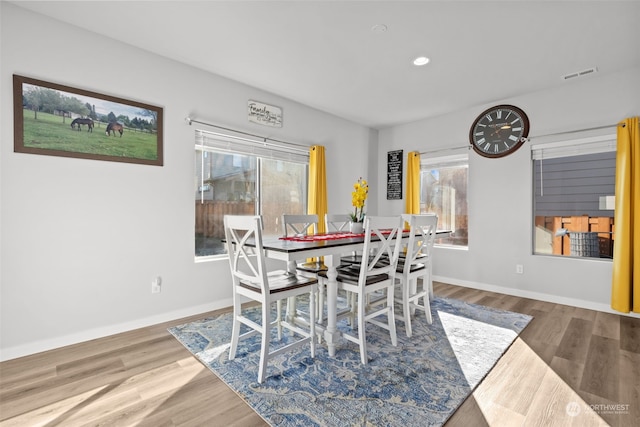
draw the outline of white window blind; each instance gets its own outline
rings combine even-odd
[[[616,135],[605,135],[601,136],[537,145],[532,147],[535,216],[559,216],[588,215],[596,217],[604,216],[599,207],[599,197],[613,194],[615,189]]]
[[[196,148],[203,151],[217,151],[249,155],[270,159],[283,160],[299,163],[303,163],[307,164],[309,161],[309,151],[300,145],[275,143],[267,141],[258,141],[236,136],[200,130],[196,130],[196,136],[195,140]]]
[[[566,141],[532,145],[532,156],[533,160],[551,159],[556,158],[580,155],[602,153],[616,151],[616,135],[605,135]]]
[[[421,158],[421,169],[433,169],[443,167],[461,166],[468,167],[468,158],[469,160],[468,151],[462,154],[458,154],[443,156]]]

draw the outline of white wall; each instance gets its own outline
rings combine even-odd
[[[379,168],[385,168],[387,151],[403,148],[406,152],[415,150],[423,152],[448,147],[469,146],[468,134],[470,126],[478,114],[490,106],[505,103],[516,105],[526,111],[531,123],[531,141],[510,156],[498,159],[487,159],[469,151],[469,250],[436,248],[434,260],[434,272],[438,279],[456,284],[609,311],[612,262],[589,259],[570,259],[558,257],[532,255],[532,186],[530,157],[532,144],[567,138],[561,136],[538,138],[534,136],[615,124],[625,118],[640,115],[640,68],[610,75],[596,75],[560,85],[555,89],[495,102],[436,118],[412,123],[379,131]],[[595,132],[585,132],[568,136],[572,138],[595,134],[615,134],[615,128]],[[384,211],[391,213],[403,208],[400,201],[386,204]],[[516,264],[524,265],[524,275],[515,274]],[[380,198],[386,197],[380,184]]]
[[[184,120],[187,115],[226,126],[292,142],[325,145],[328,165],[329,210],[349,213],[351,184],[360,176],[366,176],[378,160],[365,154],[370,143],[377,144],[377,134],[369,129],[282,98],[161,57],[1,2],[0,103],[1,110],[0,269],[0,359],[7,359],[229,305],[231,301],[227,261],[194,263],[194,126],[188,126]],[[164,109],[164,167],[24,154],[13,152],[12,74],[17,74],[157,105]],[[246,109],[249,98],[284,108],[284,126],[279,130],[248,123]],[[162,293],[151,295],[151,279],[162,275]]]
[[[404,210],[404,201],[386,201],[386,152],[391,150],[420,151],[468,145],[468,128],[477,114],[488,105],[377,132],[265,92],[202,71],[44,17],[0,1],[0,356],[0,360],[7,359],[229,305],[230,293],[226,261],[194,263],[193,130],[183,119],[188,115],[227,126],[294,142],[326,146],[330,211],[349,212],[351,184],[362,175],[377,188],[366,203],[368,214],[397,214]],[[448,282],[608,310],[611,263],[604,261],[564,259],[531,255],[531,183],[529,144],[504,159],[485,159],[470,153],[470,246],[468,250],[436,249],[435,276]],[[162,106],[164,110],[164,167],[160,167],[13,153],[12,80],[13,73]],[[616,123],[626,117],[640,114],[640,69],[612,75],[597,75],[524,97],[504,100],[525,109],[532,123],[531,136]],[[283,129],[264,128],[247,122],[246,105],[248,98],[283,107],[285,120]],[[163,293],[151,295],[151,279],[158,274],[163,278]],[[524,264],[525,275],[515,275],[515,263]]]

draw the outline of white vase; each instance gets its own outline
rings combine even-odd
[[[362,234],[364,231],[364,227],[362,222],[350,222],[350,232],[354,234]]]

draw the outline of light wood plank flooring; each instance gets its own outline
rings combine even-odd
[[[200,363],[165,330],[169,327],[209,315],[209,313],[0,363],[0,426],[263,426],[268,425],[218,378]],[[640,425],[640,319],[621,316],[439,283],[433,283],[436,295],[534,315],[534,319],[485,379],[449,420],[445,426],[592,426],[607,425],[623,427]]]

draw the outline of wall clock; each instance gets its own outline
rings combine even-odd
[[[490,108],[481,113],[475,120],[471,126],[469,136],[470,142],[474,150],[479,154],[485,157],[492,158],[497,158],[505,156],[512,153],[522,146],[525,141],[529,131],[529,121],[524,111],[517,107],[510,105],[499,105]]]

